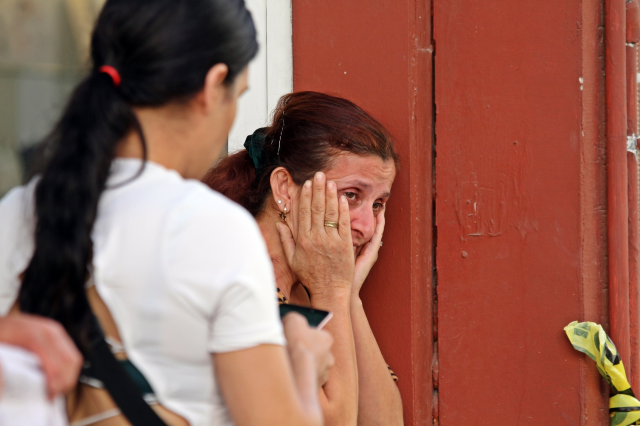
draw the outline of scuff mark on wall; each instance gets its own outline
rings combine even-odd
[[[461,241],[465,241],[470,237],[494,237],[501,236],[510,228],[516,228],[523,239],[529,232],[537,231],[538,225],[527,181],[531,160],[527,145],[524,141],[513,141],[511,149],[511,155],[489,155],[482,160],[474,170],[462,171],[456,169],[456,195],[454,205],[460,230]]]

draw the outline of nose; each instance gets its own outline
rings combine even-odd
[[[352,234],[352,238],[355,243],[361,245],[371,240],[375,230],[375,217],[371,207],[363,205],[355,209],[350,210],[350,214]]]

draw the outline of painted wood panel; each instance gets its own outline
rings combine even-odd
[[[569,425],[606,424],[606,397],[594,367],[568,343],[562,328],[575,319],[601,322],[606,273],[604,255],[604,175],[601,98],[603,46],[598,32],[600,11],[598,2],[540,0],[535,2],[451,0],[434,2],[436,121],[436,208],[440,390],[439,397],[440,426],[474,423],[490,425]]]

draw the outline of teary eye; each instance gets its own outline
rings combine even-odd
[[[354,192],[345,192],[344,195],[350,200],[355,200],[357,196],[358,195]]]

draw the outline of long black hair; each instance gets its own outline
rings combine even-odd
[[[85,354],[88,348],[91,313],[85,291],[85,284],[90,274],[93,251],[91,235],[101,194],[104,190],[118,142],[131,131],[138,132],[146,154],[144,135],[132,107],[155,106],[187,100],[202,90],[206,76],[211,67],[219,63],[227,64],[229,71],[226,81],[230,85],[256,54],[258,49],[254,24],[243,0],[108,0],[99,16],[91,41],[92,71],[74,91],[61,118],[45,142],[46,159],[35,190],[35,251],[23,277],[18,299],[20,309],[24,312],[50,317],[61,323]],[[115,85],[112,77],[99,71],[105,65],[116,68],[121,77],[121,85]]]

